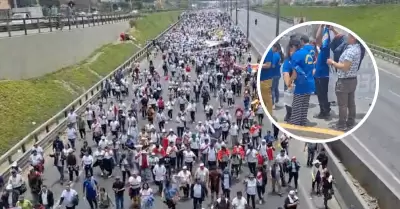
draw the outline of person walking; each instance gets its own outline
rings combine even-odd
[[[46,185],[44,185],[43,184],[42,189],[39,194],[39,202],[42,206],[43,204],[44,209],[50,209],[54,206],[55,200],[54,202],[54,197],[53,192],[48,189]]]
[[[191,187],[191,197],[193,200],[193,209],[201,209],[202,207],[202,203],[207,195],[207,191],[208,191],[205,185],[201,182],[200,178],[196,178],[195,182]]]

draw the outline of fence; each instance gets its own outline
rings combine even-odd
[[[33,144],[38,143],[38,145],[45,149],[52,145],[53,140],[60,131],[66,128],[67,122],[67,117],[68,113],[71,109],[76,111],[79,114],[85,111],[85,107],[92,101],[98,98],[98,96],[106,79],[110,78],[119,69],[125,70],[130,67],[132,63],[144,56],[147,50],[152,48],[152,44],[147,44],[145,47],[135,54],[100,81],[87,91],[54,116],[25,137],[17,144],[2,156],[0,157],[1,173],[2,177],[7,180],[9,177],[11,165],[12,163],[17,162],[21,168],[26,168],[29,164],[30,148]],[[158,39],[176,25],[179,22],[176,22],[154,39]]]
[[[99,15],[86,17],[82,16],[64,18],[56,17],[35,18],[13,19],[0,19],[0,32],[7,32],[9,37],[12,37],[12,32],[19,31],[23,31],[23,35],[27,35],[33,32],[30,30],[34,30],[41,34],[43,28],[48,28],[51,33],[54,29],[60,27],[60,25],[66,27],[70,30],[74,28],[81,28],[117,22],[129,19],[140,16],[137,14],[111,14],[109,15]]]
[[[400,52],[398,52],[382,47],[369,43],[367,43],[368,46],[374,55],[374,56],[379,57],[382,59],[395,64],[400,65]],[[258,9],[253,9],[253,11],[259,13],[273,17],[276,17],[276,14],[270,12],[264,11],[262,11]],[[286,22],[290,24],[293,24],[293,18],[280,17],[280,20]]]

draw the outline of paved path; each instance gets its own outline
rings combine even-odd
[[[311,186],[310,168],[303,167],[300,172],[299,187],[299,197],[301,203],[298,208],[301,209],[313,209],[322,207],[322,198],[312,198],[309,194]],[[56,169],[52,164],[52,160],[48,159],[46,162],[44,175],[45,183],[55,193],[55,199],[58,199],[64,187],[58,183],[58,173]],[[291,156],[296,156],[302,165],[306,165],[306,153],[303,152],[304,143],[295,140],[291,142],[290,147],[291,147],[289,152]],[[269,195],[266,198],[267,203],[262,206],[257,206],[260,208],[269,208],[273,209],[283,205],[284,198],[286,197],[287,192],[285,188],[283,191],[285,192],[283,197],[273,195]],[[104,179],[99,176],[100,172],[96,167],[95,171],[95,175],[99,183],[100,187],[105,187],[108,193],[113,197],[111,186],[112,188],[113,179]],[[196,116],[196,121],[204,121],[206,117],[202,113],[202,108],[200,104],[198,107],[199,111]],[[82,175],[80,181],[76,182],[73,187],[81,196],[82,194]],[[240,190],[243,191],[243,186],[240,182],[232,187],[232,195],[234,196],[236,192]],[[179,203],[178,208],[188,208],[192,207],[192,201],[189,201]],[[80,205],[75,209],[88,209],[89,207],[86,201],[82,198]],[[154,61],[157,70],[161,73],[161,60],[158,56]],[[167,208],[157,196],[155,206],[157,208]],[[263,129],[264,133],[271,128],[271,124],[265,119]],[[340,208],[334,198],[330,203],[331,209],[336,209]],[[170,128],[176,129],[174,122],[166,123],[166,131]],[[148,61],[141,61],[141,69],[148,67]],[[90,145],[93,146],[91,134],[87,134],[87,138]],[[125,200],[125,208],[130,202],[126,191]],[[212,98],[211,105],[218,107],[215,98]],[[145,122],[139,118],[139,127],[145,126]],[[242,104],[242,100],[237,97],[236,102],[237,106]],[[163,89],[167,89],[167,84],[165,80],[162,80]],[[114,175],[120,175],[120,171],[116,167]],[[130,97],[125,100],[126,104],[133,98]],[[77,150],[79,150],[82,142],[78,142]],[[267,184],[268,191],[271,192],[271,186]],[[248,173],[248,169],[244,169],[244,174]],[[163,97],[167,98],[165,91]],[[178,112],[176,107],[174,114]],[[192,77],[195,78],[194,71]],[[209,199],[206,203],[210,201]]]
[[[380,83],[379,94],[375,108],[366,122],[356,131],[348,137],[343,140],[357,155],[369,164],[369,168],[373,169],[381,178],[386,180],[399,194],[400,191],[400,161],[394,160],[400,158],[399,148],[400,146],[400,141],[398,137],[398,126],[400,119],[398,112],[398,108],[400,104],[400,91],[399,87],[400,77],[400,69],[397,65],[375,58],[379,69]],[[250,12],[250,40],[256,40],[255,44],[259,52],[263,52],[268,46],[275,36],[275,18],[274,18],[254,12]],[[363,78],[366,92],[371,92],[376,87],[368,84],[375,79],[372,76]],[[238,14],[239,24],[245,31],[246,21],[246,11],[240,10]],[[288,23],[280,21],[280,30],[282,32],[291,26]],[[258,26],[254,27],[254,18],[258,18]],[[367,62],[365,62],[365,67],[372,66]]]

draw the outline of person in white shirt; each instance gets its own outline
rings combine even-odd
[[[24,183],[23,178],[21,175],[22,174],[17,173],[17,171],[13,170],[11,172],[11,176],[9,177],[8,184],[10,184],[11,185],[13,190],[20,191],[21,189],[21,187]]]
[[[130,187],[130,194],[131,198],[138,196],[140,193],[140,187],[142,180],[141,182],[141,177],[139,176],[137,172],[133,172],[132,176],[131,177],[130,176],[128,180]]]
[[[184,160],[185,164],[190,172],[192,172],[193,164],[193,163],[196,159],[196,155],[195,154],[190,148],[191,147],[187,147],[186,150],[183,151]]]
[[[85,172],[85,176],[93,176],[93,168],[94,160],[92,155],[89,155],[89,154],[87,151],[84,156],[82,158],[82,167],[84,168]]]
[[[112,135],[116,137],[117,139],[118,137],[118,130],[120,125],[118,121],[119,120],[114,120],[110,123],[110,127]]]
[[[170,165],[172,169],[175,169],[177,161],[176,162],[177,158],[177,156],[178,148],[173,144],[175,143],[170,141],[169,144],[169,145],[166,150],[166,154],[170,157]]]
[[[210,148],[209,139],[205,138],[203,143],[200,146],[201,159],[203,163],[206,163],[207,161],[209,150]]]
[[[44,151],[42,147],[40,147],[38,143],[35,143],[33,148],[32,149],[32,150],[36,150],[37,153],[43,157],[44,155],[43,156]]]
[[[253,176],[255,175],[251,173],[247,179],[245,181],[245,185],[247,196],[247,201],[249,202],[251,198],[251,201],[253,209],[255,209],[255,199],[257,192],[257,179]]]
[[[91,129],[93,120],[94,118],[93,119],[94,114],[93,110],[92,110],[88,107],[87,107],[85,112],[84,113],[85,118],[87,122],[89,129]]]
[[[78,115],[72,110],[74,109],[71,109],[67,116],[68,120],[69,125],[70,124],[72,124],[73,127],[76,127],[77,123],[77,119]]]
[[[257,151],[258,150],[254,149],[250,144],[249,147],[246,152],[246,154],[248,165],[249,168],[251,173],[256,174],[257,158]]]
[[[75,143],[77,136],[78,133],[76,129],[72,123],[71,122],[68,126],[67,131],[67,136],[68,140],[70,143],[72,149],[75,149]]]
[[[201,163],[195,173],[195,179],[198,179],[199,178],[201,182],[205,183],[207,186],[209,175],[209,171],[206,167],[205,169],[204,163]]]
[[[230,130],[230,132],[232,147],[238,143],[238,142],[239,126],[235,123],[237,122],[232,122],[231,126],[229,132]]]
[[[62,192],[59,203],[60,207],[61,205],[65,205],[66,209],[74,209],[76,205],[76,199],[78,198],[78,194],[75,190],[70,187],[70,184],[67,184],[66,189],[62,191]]]
[[[104,170],[108,172],[108,175],[107,173],[108,178],[112,177],[114,156],[113,150],[108,147],[110,146],[106,146],[104,150],[104,157],[102,163],[102,167],[103,165]]]
[[[43,159],[42,155],[39,155],[36,150],[33,150],[31,155],[30,158],[30,162],[32,167],[37,171],[41,173],[43,172],[43,168],[44,158]]]
[[[278,164],[279,164],[281,168],[286,168],[288,163],[290,160],[289,156],[287,155],[285,150],[283,148],[280,153],[277,155],[276,159],[275,159]],[[281,179],[281,186],[286,185],[286,180],[284,174],[283,177]]]
[[[237,192],[237,197],[235,197],[232,201],[232,203],[233,209],[245,209],[247,204],[247,203],[246,199],[242,196],[242,192],[240,191]]]
[[[178,175],[180,182],[180,188],[182,188],[184,193],[184,197],[187,198],[189,197],[189,193],[190,185],[192,181],[192,178],[191,173],[192,172],[188,171],[187,166],[183,166],[182,170],[178,173]]]
[[[151,198],[153,194],[153,192],[152,188],[149,187],[148,183],[144,182],[140,191],[141,201],[142,206],[146,204],[146,201],[148,201],[148,198]],[[144,208],[146,208],[145,206]]]
[[[155,184],[157,185],[159,190],[158,189],[159,194],[161,194],[163,190],[163,185],[166,175],[167,171],[165,166],[159,160],[156,165],[155,165],[153,169],[153,173],[155,178]]]

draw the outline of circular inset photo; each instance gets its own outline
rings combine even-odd
[[[372,53],[363,40],[353,32],[347,28],[334,23],[322,21],[312,21],[296,25],[281,33],[267,48],[261,60],[258,71],[258,98],[264,110],[273,124],[287,134],[299,140],[317,142],[328,142],[340,139],[352,133],[364,123],[370,114],[376,102],[379,88],[379,77],[377,65]]]

